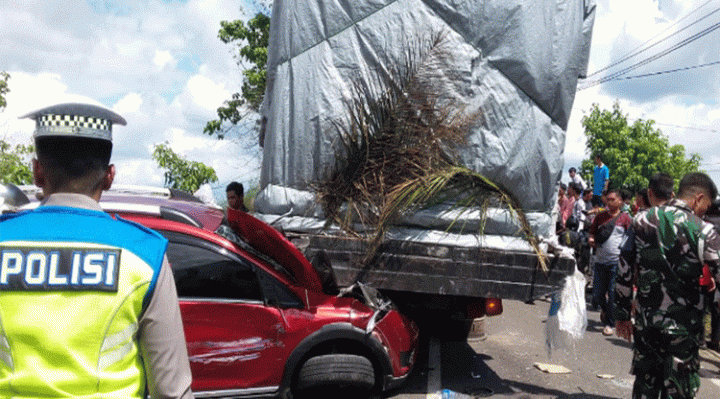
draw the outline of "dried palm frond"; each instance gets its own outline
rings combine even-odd
[[[341,153],[335,168],[316,188],[326,213],[337,222],[346,227],[345,222],[353,222],[356,217],[364,224],[374,224],[390,189],[407,180],[420,177],[444,164],[454,163],[449,157],[446,147],[463,143],[467,131],[466,124],[473,120],[462,113],[463,109],[455,106],[445,106],[448,100],[436,86],[443,80],[436,72],[452,65],[446,43],[446,35],[440,34],[427,41],[428,50],[419,54],[408,52],[403,68],[363,81],[357,81],[352,85],[353,95],[347,106],[348,121],[336,124],[340,134]],[[340,205],[364,203],[364,212],[353,206],[347,206],[346,215],[339,216]]]
[[[517,201],[508,190],[480,174],[472,171],[465,167],[448,165],[442,169],[431,171],[426,175],[418,179],[409,180],[395,188],[390,194],[389,205],[385,210],[371,243],[371,248],[376,250],[383,238],[386,230],[400,215],[438,204],[452,204],[451,209],[459,209],[463,211],[474,209],[480,209],[481,221],[478,233],[483,234],[486,211],[491,206],[508,209],[518,222],[520,226],[518,234],[524,237],[532,247],[537,255],[542,269],[546,270],[546,257],[540,249],[538,240]],[[463,213],[457,213],[457,219]]]
[[[544,257],[537,244],[537,240],[517,202],[507,191],[487,178],[459,165],[454,149],[463,144],[468,133],[482,116],[479,112],[470,111],[448,92],[462,76],[454,71],[453,51],[445,33],[441,33],[418,45],[419,51],[408,51],[402,67],[366,81],[356,81],[352,87],[354,95],[347,105],[348,120],[336,125],[340,139],[340,152],[337,162],[326,178],[315,185],[315,191],[329,221],[336,223],[347,232],[356,234],[353,226],[357,223],[373,230],[366,262],[374,256],[389,227],[399,221],[405,214],[434,204],[447,203],[462,210],[480,209],[483,215],[490,205],[509,209],[521,225],[522,234],[536,250],[544,269]],[[483,234],[484,220],[482,220],[479,234]]]

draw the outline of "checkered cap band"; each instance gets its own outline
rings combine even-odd
[[[75,126],[99,130],[109,130],[110,124],[108,120],[94,117],[88,117],[77,115],[56,115],[49,114],[41,116],[39,123],[40,126]]]
[[[78,115],[44,114],[37,119],[35,137],[55,135],[84,137],[111,140],[112,123],[108,119]]]

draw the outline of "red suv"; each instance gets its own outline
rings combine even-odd
[[[416,358],[418,330],[414,323],[396,311],[394,305],[376,290],[361,284],[343,288],[334,287],[328,269],[316,269],[289,240],[266,224],[247,214],[231,214],[231,224],[221,210],[202,203],[191,197],[176,198],[177,191],[157,190],[162,195],[110,192],[103,195],[101,203],[106,211],[158,231],[169,240],[168,254],[177,286],[193,378],[192,387],[196,397],[258,397],[277,396],[289,398],[298,393],[335,386],[356,392],[382,391],[399,385],[408,375]]]

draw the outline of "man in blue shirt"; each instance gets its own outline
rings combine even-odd
[[[596,166],[594,170],[593,181],[593,193],[592,204],[595,206],[603,206],[601,198],[602,194],[608,189],[609,181],[609,170],[607,166],[603,164],[602,158],[602,154],[596,152],[594,159]]]

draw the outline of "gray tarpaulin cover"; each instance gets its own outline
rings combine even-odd
[[[456,75],[463,77],[454,93],[459,100],[482,113],[482,121],[471,133],[459,155],[466,166],[511,189],[539,234],[548,236],[553,230],[552,215],[558,183],[562,173],[566,130],[579,77],[586,73],[595,5],[593,0],[274,0],[270,34],[267,89],[262,113],[267,120],[262,138],[264,151],[261,175],[261,190],[254,207],[261,217],[286,229],[318,230],[323,213],[316,208],[309,185],[322,177],[336,158],[338,134],[333,125],[347,120],[346,102],[352,95],[352,82],[403,62],[410,46],[436,32],[446,32],[454,53]],[[414,228],[444,230],[445,219],[454,220],[442,207],[425,211],[407,221]],[[518,231],[505,212],[490,213],[486,234],[511,235]],[[466,215],[472,223],[478,215]]]

